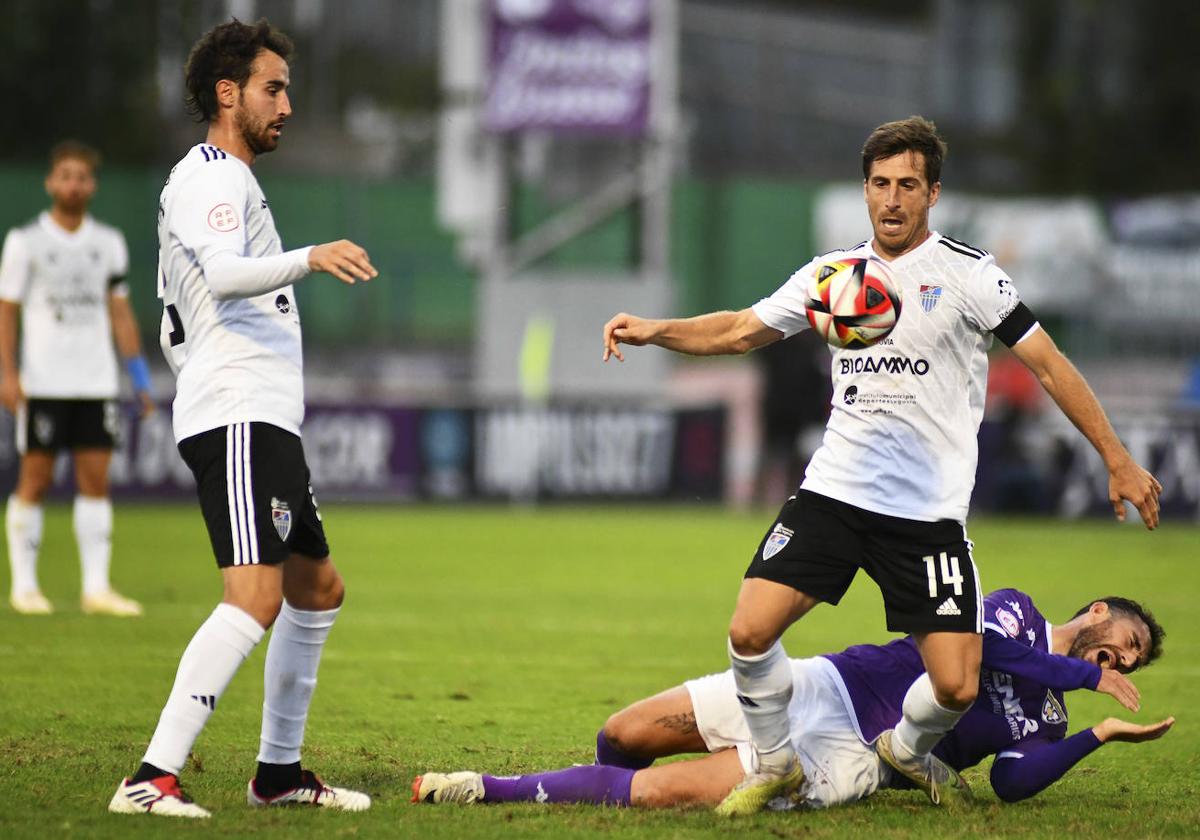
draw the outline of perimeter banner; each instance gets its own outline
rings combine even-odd
[[[583,406],[563,407],[410,408],[379,405],[310,404],[303,428],[303,445],[320,501],[613,500],[719,500],[723,497],[726,414],[723,407],[692,409],[619,409]],[[169,403],[142,421],[130,406],[122,406],[119,440],[109,472],[114,497],[148,500],[187,500],[195,497],[193,476],[180,458],[173,438]],[[11,492],[19,466],[10,414],[0,411],[0,491]],[[56,464],[54,494],[60,497],[72,487],[70,460],[64,456]]]
[[[490,0],[489,76],[485,107],[485,125],[496,132],[536,129],[574,133],[639,135],[645,132],[649,110],[651,62],[650,52],[651,0]]]

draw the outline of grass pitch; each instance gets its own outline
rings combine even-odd
[[[83,617],[78,610],[78,569],[67,508],[49,507],[41,564],[43,589],[60,611],[49,618],[21,617],[0,606],[0,837],[232,836],[729,838],[750,835],[781,837],[1135,837],[1200,835],[1200,733],[1190,712],[1199,702],[1200,528],[1171,522],[1155,533],[1110,523],[979,520],[970,527],[985,588],[1025,587],[1052,620],[1063,620],[1091,598],[1116,593],[1144,600],[1168,631],[1163,660],[1134,678],[1144,697],[1139,722],[1176,714],[1177,727],[1158,743],[1106,745],[1044,794],[1020,805],[1001,805],[987,786],[987,763],[966,774],[983,803],[963,817],[939,812],[914,793],[887,792],[858,805],[816,813],[765,814],[732,823],[704,811],[645,812],[582,806],[417,806],[408,804],[411,777],[426,769],[520,773],[591,761],[594,734],[608,714],[636,698],[725,666],[724,634],[741,574],[773,511],[739,515],[712,508],[353,508],[334,505],[325,516],[334,556],[347,581],[348,599],[326,651],[308,730],[305,761],[334,783],[367,790],[376,798],[373,810],[363,815],[248,810],[243,794],[257,751],[264,643],[240,671],[199,741],[185,775],[186,789],[215,815],[207,823],[111,815],[105,807],[120,777],[135,769],[153,729],[184,645],[221,596],[199,513],[187,508],[118,506],[113,578],[122,591],[143,601],[148,614],[141,620]],[[840,608],[820,607],[785,637],[790,655],[801,656],[886,638],[880,596],[862,574]],[[1078,691],[1068,698],[1072,732],[1124,711],[1105,696]]]

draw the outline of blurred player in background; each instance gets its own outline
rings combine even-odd
[[[604,357],[623,359],[618,345],[654,345],[694,355],[741,354],[809,328],[805,307],[809,277],[825,262],[846,258],[885,260],[907,303],[892,334],[880,344],[865,350],[835,350],[833,358],[834,405],[821,447],[813,456],[797,494],[786,502],[747,570],[730,625],[728,647],[738,691],[755,750],[754,769],[717,809],[727,815],[751,813],[800,784],[804,773],[790,743],[787,710],[793,692],[790,667],[779,637],[821,601],[838,604],[860,566],[876,581],[883,593],[889,630],[912,633],[926,670],[906,694],[901,722],[875,742],[882,757],[941,804],[966,792],[956,773],[934,778],[930,752],[975,701],[981,651],[980,585],[964,526],[974,480],[987,370],[986,351],[995,336],[1011,348],[1103,458],[1110,475],[1109,492],[1117,517],[1124,520],[1123,499],[1133,503],[1148,528],[1157,527],[1161,484],[1131,458],[1085,380],[1044,331],[989,253],[929,230],[929,211],[938,201],[945,144],[930,121],[913,117],[877,127],[862,149],[864,195],[874,236],[850,249],[819,256],[793,274],[777,292],[747,309],[672,320],[650,320],[620,312],[603,327]]]
[[[1063,691],[1084,688],[1108,694],[1133,711],[1140,705],[1138,691],[1124,675],[1151,663],[1160,655],[1164,632],[1152,615],[1135,602],[1114,596],[1090,603],[1064,624],[1052,627],[1025,593],[1010,589],[990,593],[984,602],[983,668],[978,700],[934,750],[934,764],[962,770],[996,754],[989,777],[998,797],[1011,803],[1038,794],[1102,744],[1112,741],[1142,742],[1159,738],[1175,723],[1173,717],[1144,726],[1112,718],[1067,737],[1068,720]],[[428,773],[413,781],[414,802],[453,803],[532,801],[547,803],[576,802],[649,808],[717,804],[753,769],[754,755],[731,671],[694,680],[638,702],[612,716],[597,736],[596,764],[514,777],[485,776],[474,772]],[[912,636],[883,645],[857,645],[835,654],[788,662],[794,689],[789,709],[789,738],[805,770],[805,780],[788,802],[815,809],[856,801],[886,787],[913,787],[882,760],[870,743],[899,720],[906,691],[924,667]],[[651,767],[656,758],[699,752],[712,753],[706,757]]]
[[[6,506],[6,532],[12,576],[10,602],[17,613],[50,614],[54,608],[40,591],[36,572],[43,528],[42,501],[51,484],[56,454],[67,449],[73,454],[76,488],[73,522],[82,568],[82,610],[89,614],[141,616],[142,606],[112,590],[109,577],[113,515],[107,473],[118,430],[118,365],[113,350],[114,338],[144,412],[152,411],[149,374],[125,281],[128,264],[127,246],[121,232],[94,219],[87,211],[96,190],[99,153],[81,142],[65,141],[52,148],[45,186],[52,206],[31,222],[7,233],[0,263],[0,402],[16,415],[17,448],[21,455],[18,483]],[[16,359],[18,320],[21,334],[20,363]]]
[[[322,650],[344,597],[343,581],[331,561],[300,438],[304,409],[300,323],[292,284],[314,271],[328,272],[347,284],[377,276],[363,248],[344,240],[284,252],[267,201],[250,168],[258,156],[276,148],[291,110],[288,94],[291,41],[263,19],[251,26],[234,20],[211,29],[193,46],[185,71],[189,108],[208,125],[207,142],[194,146],[174,167],[159,200],[159,293],[163,300],[162,345],[178,381],[172,421],[180,452],[195,476],[201,510],[224,585],[224,597],[184,650],[171,691],[139,770],[120,784],[108,807],[113,812],[204,818],[210,814],[181,793],[178,779],[192,746],[238,668],[271,626],[275,625],[266,654],[263,718],[257,771],[246,792],[250,806],[305,805],[361,812],[371,805],[367,794],[326,785],[300,762],[300,750]]]

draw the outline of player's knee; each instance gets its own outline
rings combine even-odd
[[[315,594],[319,605],[316,609],[327,610],[339,608],[344,601],[345,591],[344,581],[336,570],[323,581],[319,591]]]
[[[935,698],[940,705],[950,709],[965,710],[973,704],[977,695],[977,681],[967,681],[963,680],[950,685],[934,686]]]
[[[729,636],[730,644],[735,652],[743,656],[756,656],[766,653],[777,640],[778,636],[773,630],[744,619],[736,614],[730,623]]]
[[[626,708],[611,715],[606,722],[602,730],[604,737],[613,748],[629,755],[638,755],[645,743],[646,728],[630,708]]]

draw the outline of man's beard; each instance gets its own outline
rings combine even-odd
[[[236,125],[244,141],[251,152],[257,156],[274,150],[278,144],[277,140],[270,136],[270,125],[264,121],[257,126],[253,123],[245,108],[239,108],[236,117]]]
[[[1111,629],[1112,618],[1108,618],[1102,623],[1085,627],[1079,631],[1068,652],[1068,656],[1076,658],[1083,658],[1087,651],[1095,647],[1102,646]]]

